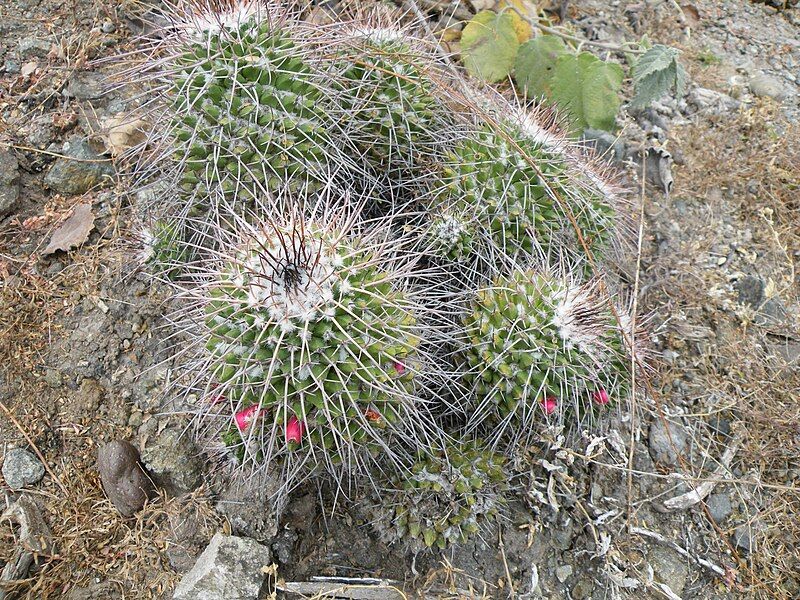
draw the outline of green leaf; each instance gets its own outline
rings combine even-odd
[[[631,103],[632,108],[642,108],[657,100],[666,94],[672,86],[676,79],[676,67],[672,65],[667,69],[652,73],[635,84],[635,95]]]
[[[635,83],[653,73],[669,69],[676,61],[679,54],[677,50],[663,45],[655,45],[639,58],[633,68],[633,78]]]
[[[464,64],[470,74],[490,82],[497,82],[508,76],[513,66],[519,46],[519,41],[514,26],[514,21],[511,15],[507,13],[497,14],[491,11],[481,11],[465,26],[461,39],[461,51]]]
[[[655,45],[639,58],[633,69],[634,90],[635,94],[631,104],[632,108],[642,108],[663,96],[674,87],[680,97],[684,92],[687,76],[685,70],[678,60],[679,54],[678,50],[661,45]]]
[[[584,52],[574,56],[567,55],[559,58],[554,71],[551,86],[552,92],[551,97],[559,106],[569,111],[578,130],[582,130],[588,127],[606,130],[613,130],[615,123],[615,119],[620,103],[619,93],[624,75],[623,69],[617,64],[605,62],[588,53]]]
[[[524,43],[519,49],[516,59],[514,70],[515,78],[527,96],[551,96],[551,80],[558,58],[571,52],[561,38],[553,35],[541,35]]]

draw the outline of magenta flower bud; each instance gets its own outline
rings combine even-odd
[[[253,421],[255,421],[262,412],[258,405],[252,405],[237,412],[234,417],[235,422],[240,432],[244,432],[249,428]]]
[[[540,401],[544,411],[547,415],[551,415],[556,410],[557,406],[557,400],[554,396],[549,396],[544,399]]]
[[[395,361],[393,365],[395,370],[398,375],[402,376],[405,372],[406,368],[405,364],[399,361]]]
[[[607,405],[610,400],[609,396],[606,390],[602,388],[592,393],[592,397],[594,402],[599,405]]]
[[[295,416],[291,416],[286,426],[286,440],[289,445],[300,445],[305,430],[305,426],[304,422],[298,420]]]

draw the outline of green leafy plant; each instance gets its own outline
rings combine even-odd
[[[516,54],[519,47],[519,39],[514,27],[514,20],[511,13],[507,12],[496,13],[487,10],[480,12],[466,25],[462,34],[461,43],[462,53],[465,66],[469,73],[490,82],[497,82],[507,77],[512,71]]]
[[[676,49],[661,45],[655,45],[640,57],[633,67],[633,78],[635,94],[631,104],[636,108],[642,108],[659,99],[674,88],[676,95],[682,96],[685,89],[687,74],[678,59],[680,52]]]
[[[551,97],[552,93],[551,85],[557,63],[560,58],[569,55],[571,51],[560,37],[552,35],[539,35],[524,43],[519,49],[514,68],[516,80],[520,85],[524,94],[530,97]]]
[[[616,116],[622,101],[621,92],[625,71],[619,64],[599,58],[588,52],[578,52],[563,40],[575,40],[571,35],[560,36],[554,28],[544,27],[549,33],[537,35],[521,44],[518,36],[514,35],[514,18],[521,20],[517,10],[510,8],[499,12],[483,11],[466,25],[462,39],[462,54],[464,65],[470,74],[490,82],[498,81],[512,75],[523,93],[528,97],[542,98],[564,109],[571,118],[575,129],[579,132],[587,128],[611,130],[615,127]],[[635,94],[631,106],[641,108],[656,100],[674,88],[677,95],[683,95],[686,73],[678,59],[680,51],[661,45],[639,50],[629,43],[617,48],[626,55],[631,63]],[[649,47],[644,39],[639,46]]]

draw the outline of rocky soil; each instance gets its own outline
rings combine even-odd
[[[681,48],[692,81],[685,99],[666,99],[642,112],[622,111],[619,134],[590,133],[587,140],[612,155],[639,201],[640,256],[623,257],[617,269],[649,324],[654,372],[641,379],[635,400],[593,431],[567,439],[551,431],[514,466],[517,498],[508,508],[502,528],[442,555],[411,555],[376,541],[367,523],[369,497],[347,501],[312,487],[296,490],[278,524],[264,490],[233,478],[228,466],[202,456],[170,394],[172,347],[163,291],[131,265],[136,223],[129,180],[115,155],[137,141],[135,130],[118,127],[133,101],[130,91],[106,89],[120,63],[99,60],[127,52],[144,31],[142,5],[131,2],[16,0],[0,10],[0,447],[5,514],[0,524],[0,597],[13,598],[135,598],[268,597],[275,589],[313,589],[289,585],[316,577],[376,578],[371,598],[399,598],[393,587],[430,598],[794,598],[800,596],[800,451],[800,269],[800,136],[800,10],[741,0],[639,1],[572,0],[565,18],[585,40],[617,43],[642,37]]]

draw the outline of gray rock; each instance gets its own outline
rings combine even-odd
[[[717,91],[705,88],[698,87],[692,89],[688,94],[687,98],[688,104],[692,105],[698,110],[707,112],[713,114],[726,114],[738,110],[741,105],[739,101],[728,95]]]
[[[104,490],[107,496],[123,516],[131,516],[142,507],[153,491],[152,483],[143,470],[139,462],[139,453],[133,445],[126,441],[111,441],[99,449],[97,464]]]
[[[733,508],[729,494],[725,493],[716,493],[710,495],[706,501],[707,507],[712,518],[717,524],[721,524],[732,512]]]
[[[224,535],[217,533],[190,571],[178,583],[173,596],[173,600],[257,600],[265,584],[266,576],[262,569],[271,564],[270,550],[251,539]]]
[[[765,284],[760,278],[748,275],[740,279],[734,286],[738,293],[738,302],[749,306],[754,309],[758,309],[764,300],[764,294]]]
[[[20,490],[27,486],[38,483],[43,477],[45,473],[45,469],[42,463],[34,454],[27,450],[22,448],[13,448],[7,452],[2,467],[2,473],[5,480],[11,489],[16,490]]]
[[[683,426],[674,423],[666,422],[658,416],[651,425],[648,439],[650,455],[656,463],[661,463],[667,465],[674,465],[679,463],[679,456],[685,454],[687,447],[687,434]]]
[[[673,592],[680,596],[685,588],[689,570],[685,559],[672,549],[658,546],[651,549],[648,556],[649,560],[654,572],[654,579],[659,582],[668,585]]]
[[[5,62],[3,66],[3,71],[8,74],[19,74],[21,70],[21,65],[17,60],[9,58]]]
[[[232,484],[226,487],[215,507],[216,511],[227,518],[231,525],[233,532],[263,542],[272,539],[277,532],[278,527],[275,516],[276,510],[269,501],[269,497],[279,489],[279,483],[275,480],[268,480],[263,482],[251,481],[245,484]]]
[[[116,26],[113,21],[105,20],[101,26],[101,32],[108,34],[116,32]]]
[[[46,59],[52,48],[52,43],[48,41],[34,38],[24,38],[19,41],[18,51],[21,62],[25,62],[34,59]]]
[[[93,583],[86,587],[72,587],[65,597],[65,600],[109,600],[120,597],[120,587],[111,582],[103,582],[99,583]]]
[[[156,484],[164,488],[171,494],[177,496],[190,492],[196,488],[202,483],[201,464],[199,457],[199,451],[186,434],[181,436],[181,431],[176,427],[168,427],[162,431],[153,435],[145,444],[142,453],[142,462],[153,478]]]
[[[732,537],[734,543],[736,547],[748,553],[752,551],[753,542],[751,526],[748,524],[744,524],[737,527],[736,528]]]
[[[586,129],[583,134],[583,138],[587,145],[594,148],[598,155],[605,156],[617,162],[622,162],[626,155],[625,143],[615,135],[606,131],[591,129]]]
[[[565,583],[572,574],[573,570],[572,566],[568,565],[562,565],[557,567],[555,571],[556,577],[560,583]]]
[[[64,96],[84,100],[90,100],[99,98],[104,95],[104,87],[102,81],[102,76],[96,73],[76,71],[72,74],[64,91]]]
[[[594,583],[590,578],[584,577],[578,581],[572,589],[572,596],[573,600],[585,600],[591,597],[594,590]]]
[[[789,92],[780,79],[762,73],[758,73],[750,78],[749,83],[750,90],[757,96],[762,97],[768,97],[780,101],[784,100],[789,96]]]
[[[190,570],[199,556],[210,541],[211,533],[195,506],[169,517],[169,528],[170,532],[167,538],[167,547],[165,552],[170,564],[177,572],[184,573]]]
[[[19,195],[19,186],[18,182],[19,178],[18,163],[15,155],[10,151],[0,151],[0,217],[5,216],[13,210],[17,202]]]
[[[44,179],[46,185],[57,192],[66,195],[80,195],[102,183],[114,174],[114,169],[108,158],[95,153],[85,139],[74,138],[66,144],[63,152],[66,156],[55,161]]]

